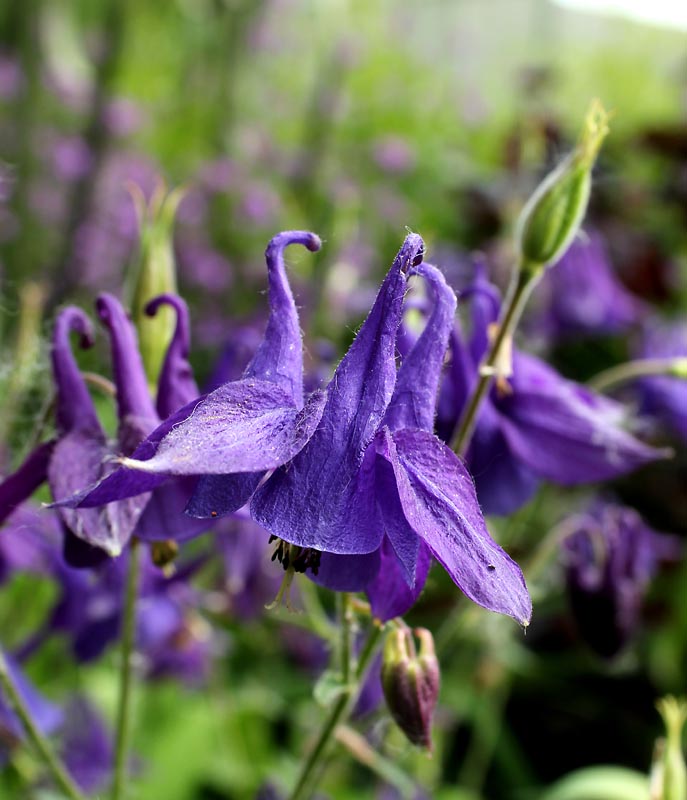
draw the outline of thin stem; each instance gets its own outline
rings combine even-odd
[[[370,632],[361,652],[355,671],[355,684],[344,690],[330,711],[323,724],[314,747],[303,763],[295,787],[287,800],[303,800],[311,795],[317,785],[309,785],[313,776],[319,768],[338,725],[347,717],[357,694],[357,688],[373,655],[382,632],[382,628],[375,625]],[[346,625],[342,624],[342,638],[349,633],[344,631]],[[353,669],[349,666],[349,675]]]
[[[120,685],[117,716],[115,756],[113,782],[111,792],[111,800],[120,800],[126,784],[129,748],[132,675],[132,665],[135,641],[136,623],[136,607],[140,578],[140,557],[138,540],[133,538],[130,547],[130,558],[126,586],[122,627],[120,675]]]
[[[670,376],[680,378],[687,378],[687,357],[674,357],[672,358],[640,359],[624,363],[610,368],[599,373],[588,381],[589,388],[599,392],[605,392],[620,384],[644,377],[655,376]]]
[[[3,692],[23,726],[29,739],[36,750],[40,755],[59,789],[71,800],[84,800],[84,796],[73,782],[48,741],[40,731],[32,719],[31,714],[24,702],[11,677],[4,653],[0,650],[0,686]]]
[[[341,677],[343,685],[347,686],[351,679],[353,655],[353,651],[352,646],[354,617],[351,605],[351,593],[343,593],[339,595],[340,609],[341,636],[340,643],[340,665]]]
[[[524,268],[518,270],[517,276],[509,291],[498,326],[497,332],[488,354],[480,366],[478,382],[461,417],[457,432],[452,443],[453,450],[461,457],[465,456],[478,419],[480,409],[494,378],[494,374],[505,344],[512,336],[531,293],[538,280],[538,272]]]

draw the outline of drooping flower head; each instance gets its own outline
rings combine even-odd
[[[581,635],[594,651],[605,657],[613,657],[627,644],[639,626],[643,601],[650,582],[657,572],[661,561],[674,560],[680,557],[682,550],[678,537],[658,533],[651,529],[635,510],[616,505],[599,503],[586,514],[581,515],[573,531],[563,540],[563,559],[566,572],[566,583],[572,609]]]

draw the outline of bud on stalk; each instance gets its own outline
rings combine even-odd
[[[652,771],[651,790],[651,800],[687,800],[687,770],[682,745],[682,733],[684,725],[687,720],[687,701],[668,696],[662,699],[657,703],[657,707],[663,719],[666,730],[666,737],[657,741],[656,758]]]
[[[417,652],[410,630],[396,628],[389,633],[385,642],[382,667],[382,685],[388,709],[397,724],[412,744],[432,751],[431,734],[432,719],[438,697],[440,682],[440,672],[431,632],[420,627],[413,632],[419,641],[419,652]]]
[[[572,242],[580,227],[586,212],[591,189],[591,172],[601,145],[609,130],[608,123],[611,115],[604,110],[599,101],[594,101],[590,107],[578,145],[553,172],[548,175],[537,188],[524,207],[517,224],[516,235],[522,268],[531,273],[538,273],[561,258]]]
[[[175,330],[175,316],[172,308],[161,308],[153,318],[147,315],[144,310],[150,300],[162,294],[176,294],[176,273],[173,249],[173,226],[177,208],[183,196],[183,191],[179,189],[167,193],[164,184],[159,183],[148,204],[139,187],[135,185],[128,186],[136,208],[139,223],[141,244],[139,264],[135,275],[131,305],[133,318],[137,330],[140,350],[149,384],[154,392],[166,352]]]

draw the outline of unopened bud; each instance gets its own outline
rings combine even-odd
[[[687,701],[668,696],[662,699],[657,703],[657,707],[663,719],[666,730],[666,737],[657,741],[656,756],[652,771],[651,790],[651,800],[687,800],[687,771],[682,746],[682,732],[687,716]]]
[[[382,685],[387,705],[394,720],[412,744],[432,751],[431,734],[432,719],[438,697],[440,682],[440,673],[432,636],[428,630],[419,628],[414,631],[419,643],[418,653],[410,631],[406,629],[394,629],[388,635],[385,643],[382,667]]]
[[[137,330],[140,350],[149,384],[154,391],[163,361],[174,332],[176,321],[173,309],[168,307],[163,308],[153,317],[146,315],[145,309],[150,300],[161,294],[176,294],[176,273],[173,249],[173,226],[177,208],[184,194],[180,189],[167,193],[164,184],[160,183],[147,204],[139,187],[134,185],[129,186],[136,209],[140,227],[140,259],[135,278],[131,303],[133,318]]]
[[[542,181],[524,207],[517,224],[516,237],[523,267],[531,271],[538,271],[555,262],[563,256],[578,232],[587,209],[591,188],[591,172],[601,145],[609,130],[608,123],[610,116],[597,100],[590,107],[580,139],[575,150],[566,157],[563,162]]]

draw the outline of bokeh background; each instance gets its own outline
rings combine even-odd
[[[109,289],[130,300],[131,274],[139,260],[139,233],[130,184],[150,197],[160,183],[185,187],[173,234],[180,290],[192,307],[195,370],[209,381],[221,355],[223,377],[239,376],[264,323],[264,245],[279,229],[304,228],[319,233],[325,245],[317,256],[293,255],[291,277],[300,302],[310,367],[325,374],[351,339],[408,227],[423,234],[431,260],[459,283],[475,250],[484,253],[493,279],[504,286],[513,257],[512,229],[517,213],[537,182],[572,146],[591,97],[616,111],[596,174],[587,232],[602,237],[611,269],[624,289],[654,313],[675,319],[687,309],[687,25],[637,21],[625,15],[536,0],[111,0],[26,0],[0,8],[0,242],[3,472],[20,463],[46,402],[50,380],[46,339],[57,307],[68,300],[90,309],[96,292]],[[533,568],[534,623],[524,638],[511,623],[479,611],[456,614],[456,589],[438,569],[411,620],[434,630],[442,663],[443,683],[433,759],[411,750],[380,713],[363,724],[373,744],[435,798],[538,798],[560,776],[585,765],[614,763],[647,772],[660,722],[652,704],[665,692],[684,692],[687,661],[687,571],[675,564],[652,584],[642,623],[622,656],[609,661],[595,656],[579,635],[566,600],[557,549],[537,549],[561,520],[588,501],[592,491],[545,488],[514,517],[490,521],[501,542]],[[212,666],[180,687],[179,680],[150,679],[137,694],[135,745],[138,777],[132,796],[143,800],[252,798],[265,781],[290,784],[305,735],[322,713],[311,699],[315,677],[326,663],[327,649],[309,630],[306,618],[260,611],[274,584],[267,565],[260,590],[231,571],[237,555],[225,552],[226,570],[207,569],[199,579],[205,597],[196,623],[213,627]],[[581,380],[636,353],[637,329],[581,326],[560,337],[540,321],[553,301],[543,293],[525,324],[526,346],[550,359],[566,376]],[[52,699],[79,690],[111,717],[116,687],[113,647],[96,662],[78,666],[59,635],[26,664],[33,682]],[[639,510],[655,528],[684,536],[687,528],[685,445],[673,440],[677,458],[612,486],[614,494]],[[11,645],[22,643],[55,600],[55,586],[34,576],[16,574],[0,587],[0,636]],[[333,798],[404,796],[382,792],[386,781],[341,753],[331,761],[323,791]],[[17,775],[34,767],[21,759],[0,773],[0,797],[21,797]],[[104,359],[97,351],[82,363],[91,369]]]

